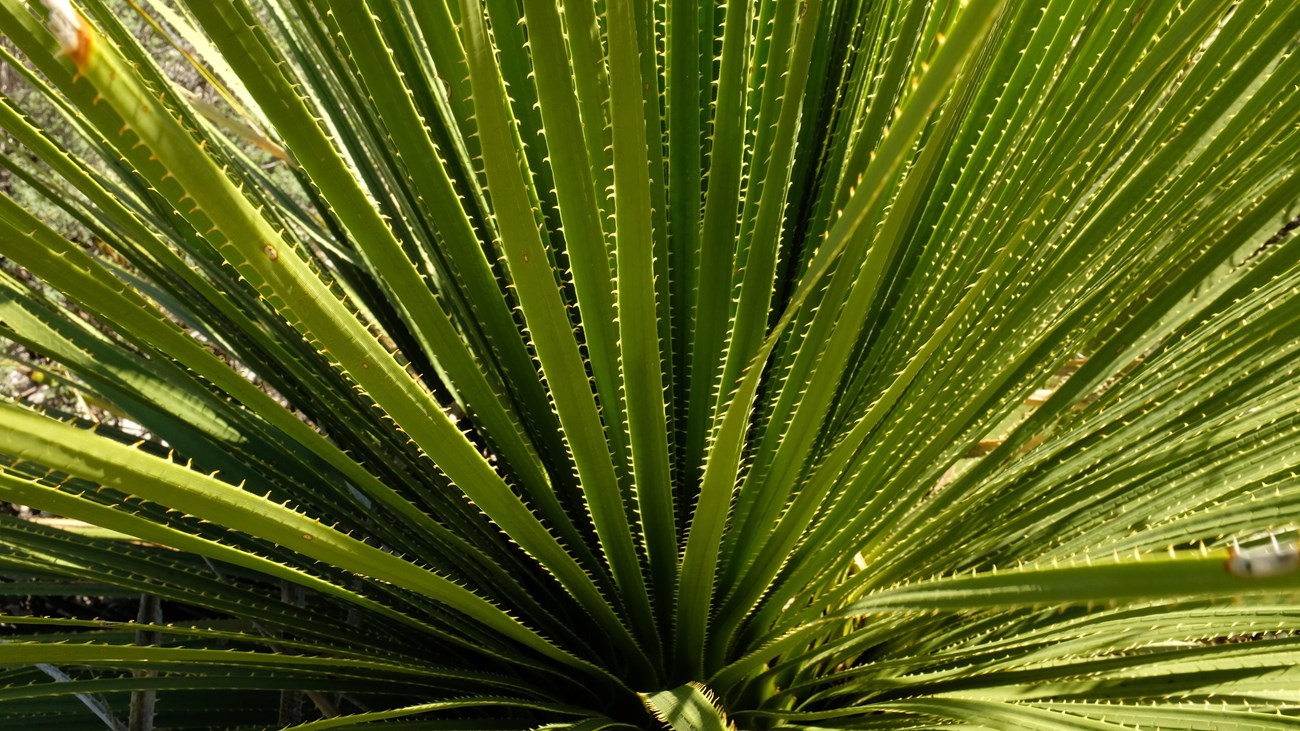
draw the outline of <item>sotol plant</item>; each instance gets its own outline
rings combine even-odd
[[[94,530],[0,517],[0,590],[7,595],[95,597],[96,618],[9,616],[0,654],[0,725],[9,729],[355,727],[416,729],[791,728],[1271,729],[1300,727],[1300,582],[1293,525],[1300,503],[1295,373],[1300,362],[1300,245],[1288,234],[1300,193],[1299,5],[1283,0],[877,2],[865,0],[198,0],[139,0],[156,33],[149,47],[124,25],[122,4],[0,1],[3,59],[41,109],[0,104],[11,178],[63,208],[83,233],[75,243],[0,195],[0,329],[50,379],[73,386],[101,410],[62,413],[12,401],[0,405],[0,499],[82,521]],[[207,80],[184,91],[162,71],[161,36]],[[121,611],[121,597],[143,598],[138,623]]]

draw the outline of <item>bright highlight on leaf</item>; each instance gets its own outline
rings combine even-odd
[[[716,698],[702,685],[691,683],[673,689],[643,695],[644,703],[664,725],[677,731],[723,731],[732,728],[716,704]]]
[[[0,729],[563,729],[1294,728],[1300,718],[1300,481],[1300,347],[1300,67],[1296,3],[1152,0],[1143,4],[788,0],[0,0],[0,349]]]

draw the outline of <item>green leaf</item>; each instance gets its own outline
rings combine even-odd
[[[642,695],[646,705],[665,726],[676,731],[723,731],[732,728],[717,705],[715,697],[703,686],[695,683],[690,683],[671,690]]]
[[[120,4],[109,0],[0,0],[0,124],[8,141],[0,162],[0,587],[11,641],[0,645],[0,728],[93,729],[130,718],[132,727],[497,729],[742,728],[1284,728],[1296,717],[1300,431],[1293,386],[1300,365],[1300,67],[1295,3],[1176,0],[1119,3],[611,0],[189,0]]]

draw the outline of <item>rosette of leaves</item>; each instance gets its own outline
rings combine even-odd
[[[68,413],[11,399],[0,405],[0,499],[79,522],[53,524],[0,515],[0,592],[15,597],[87,596],[77,612],[2,616],[0,722],[6,728],[270,728],[535,729],[1292,728],[1300,725],[1300,578],[1295,565],[1300,456],[1295,378],[1300,340],[1300,247],[1294,239],[1300,153],[1300,7],[1291,2],[867,2],[863,0],[214,0],[0,2],[3,58],[29,103],[0,100],[10,179],[76,222],[58,227],[0,195],[0,331],[38,371],[93,406]],[[186,87],[165,71],[189,63]]]

